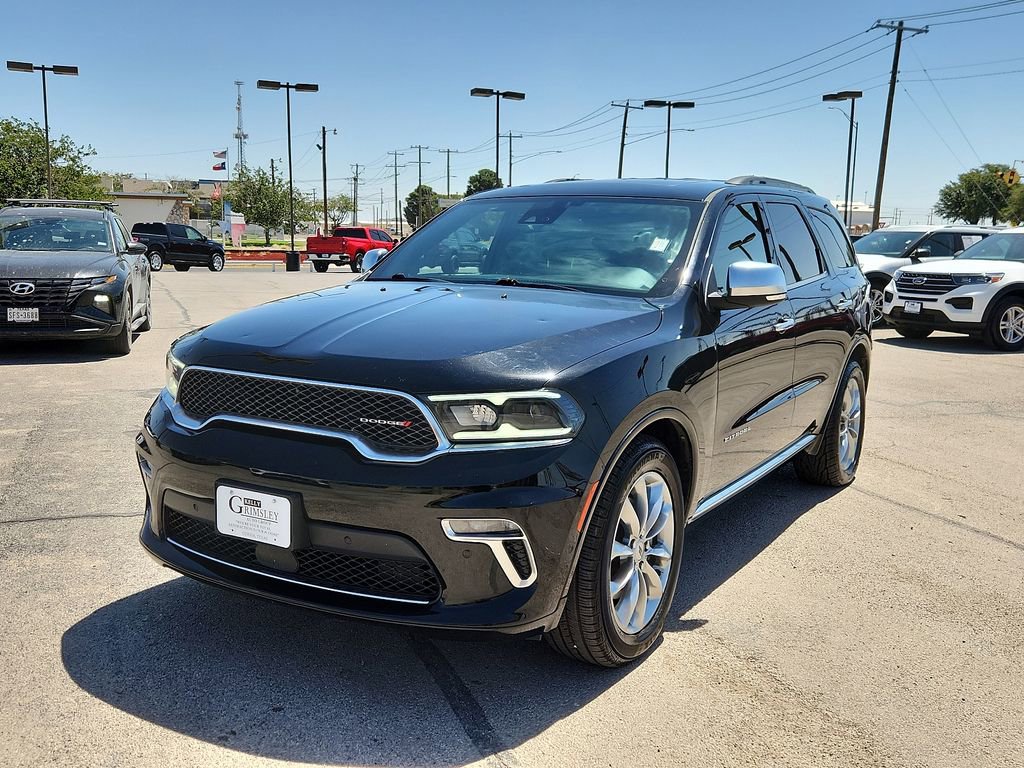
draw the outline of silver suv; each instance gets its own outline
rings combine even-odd
[[[855,241],[854,246],[861,268],[870,283],[870,294],[873,326],[883,323],[883,291],[892,279],[897,269],[934,260],[949,259],[993,233],[994,229],[988,227],[951,225],[947,226],[895,226],[877,230]]]

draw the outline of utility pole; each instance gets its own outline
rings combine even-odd
[[[447,149],[440,149],[439,152],[446,154],[446,196],[450,198],[451,196],[450,185],[451,177],[450,156],[453,152],[457,152],[457,150]]]
[[[270,161],[271,168],[272,186],[276,186],[275,163],[275,161],[272,157]]]
[[[899,70],[899,64],[903,35],[906,30],[920,35],[928,32],[928,28],[910,28],[905,26],[904,21],[900,20],[896,25],[878,22],[871,27],[896,31],[896,38],[883,129],[876,183],[872,224],[872,229],[878,229],[880,222],[880,212],[891,123],[893,105]]]
[[[513,157],[513,138],[522,138],[521,134],[514,134],[510,131],[508,135],[509,145],[509,149],[508,158],[509,162],[508,171],[508,186],[512,187]]]
[[[360,165],[357,163],[352,166],[354,174],[353,179],[353,224],[357,226],[359,222],[358,189],[359,181]]]
[[[399,166],[398,162],[398,158],[402,153],[399,151],[391,151],[387,153],[393,156],[394,160],[393,168],[394,170],[394,188],[395,216],[396,234],[401,235],[402,230],[401,219],[401,211],[399,202],[398,187],[398,169],[406,164]]]
[[[623,108],[623,119],[620,143],[618,163],[618,173],[617,178],[621,179],[623,172],[624,148],[626,142],[628,114],[631,109],[642,110],[644,106],[635,106],[631,105],[629,99],[624,103],[617,103],[613,102],[611,106]]]
[[[327,134],[326,127],[322,125],[321,134],[322,132],[321,144],[317,145],[322,153],[322,168],[323,190],[323,213],[324,225],[323,232],[326,237],[329,231],[328,210],[327,163]],[[337,133],[337,129],[332,129],[335,136]]]
[[[409,148],[418,150],[417,160],[415,161],[418,166],[418,181],[417,190],[422,186],[422,166],[424,163],[429,164],[430,161],[422,161],[422,150],[430,148],[422,145],[415,145]],[[416,228],[418,229],[421,225],[421,201],[418,197],[417,204]]]

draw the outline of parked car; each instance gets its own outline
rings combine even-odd
[[[134,331],[149,331],[152,321],[150,269],[143,244],[135,243],[109,203],[84,201],[13,200],[0,210],[0,340],[21,339],[103,339],[114,353],[127,354],[132,348]]]
[[[882,324],[882,293],[898,268],[939,259],[949,259],[994,232],[992,228],[972,226],[895,226],[876,230],[856,240],[854,246],[858,261],[871,286],[872,320],[874,325]]]
[[[363,257],[367,251],[378,248],[384,248],[389,250],[395,246],[393,238],[385,230],[369,227],[356,226],[335,228],[332,236],[312,236],[307,239],[306,249],[308,257],[317,272],[326,272],[331,264],[343,265],[348,264],[353,272],[360,272]]]
[[[835,210],[827,200],[793,184],[680,180],[581,181],[506,188],[480,193],[440,214],[390,253],[380,248],[366,253],[373,270],[347,285],[262,305],[188,334],[171,345],[166,382],[136,441],[147,501],[140,542],[160,562],[193,578],[295,605],[395,624],[545,634],[556,650],[584,662],[615,667],[644,655],[661,634],[679,578],[684,528],[791,459],[800,478],[837,487],[853,481],[860,457],[870,353],[868,286]],[[493,234],[482,271],[444,272],[423,259],[462,228],[480,229],[487,221]]]
[[[205,266],[212,271],[219,272],[225,267],[225,250],[223,244],[204,235],[191,226],[172,223],[152,222],[135,224],[132,228],[132,236],[138,241],[146,244],[148,257],[153,271],[160,271],[165,264],[173,265],[175,270],[184,272],[195,266]]]
[[[970,247],[954,259],[932,262],[898,270],[893,281],[884,291],[883,313],[898,333],[907,338],[924,339],[936,330],[964,333],[983,339],[999,350],[1016,351],[1024,350],[1024,228],[1003,230]]]

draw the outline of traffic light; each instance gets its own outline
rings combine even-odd
[[[1008,186],[1011,187],[1017,185],[1021,178],[1019,173],[1014,169],[1010,169],[1005,171],[998,173],[999,178]]]

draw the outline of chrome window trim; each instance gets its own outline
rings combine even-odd
[[[199,431],[216,422],[223,422],[262,427],[303,434],[309,434],[343,440],[351,444],[362,457],[375,462],[401,464],[417,464],[426,462],[446,453],[468,453],[526,448],[547,448],[569,444],[571,437],[544,440],[454,444],[446,435],[433,414],[424,403],[404,392],[382,388],[347,385],[300,378],[279,376],[205,366],[186,365],[179,380],[179,392],[190,370],[195,370],[340,389],[360,392],[371,392],[399,397],[414,405],[425,418],[437,441],[437,447],[427,452],[418,454],[398,454],[379,451],[357,435],[348,432],[278,421],[227,414],[217,414],[201,420],[189,416],[177,400],[165,388],[160,392],[175,424],[193,431]]]
[[[180,543],[169,537],[165,540],[178,548],[191,554],[217,563],[221,565],[254,574],[308,588],[317,589],[359,598],[370,599],[416,605],[429,605],[435,601],[390,597],[328,587],[282,576],[265,571],[234,564],[195,550]]]

